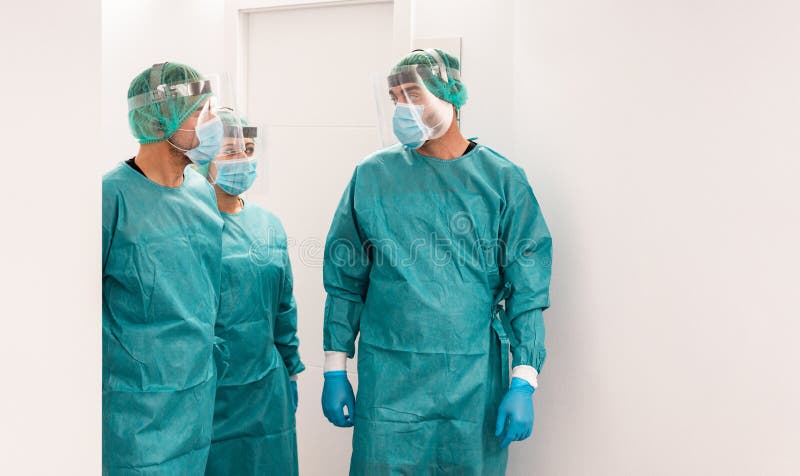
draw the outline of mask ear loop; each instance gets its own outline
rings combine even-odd
[[[165,141],[176,149],[182,152],[186,152],[193,149],[197,146],[186,149],[180,147],[175,144],[169,139]],[[211,110],[212,106],[208,100],[202,107],[200,115],[202,116],[206,109]],[[177,131],[191,132],[197,133],[197,126],[195,126],[195,129],[186,129],[178,128]],[[198,139],[199,141],[199,136]]]
[[[165,88],[162,85],[162,75],[163,67],[168,63],[164,62],[165,63],[157,63],[152,65],[149,78],[150,82],[151,90],[162,90],[166,92]],[[169,110],[168,112],[166,101],[161,101],[159,105],[163,117],[169,117]],[[168,138],[165,140],[174,148],[182,152],[186,152],[190,149],[184,149],[176,145]],[[159,134],[163,136],[164,131],[160,129]]]
[[[166,138],[166,142],[170,144],[172,147],[181,152],[188,152],[192,148],[186,149],[178,146],[171,141],[171,137],[167,139]],[[182,129],[180,128],[176,130],[180,131],[191,132],[191,130],[187,129]]]
[[[163,67],[168,63],[164,62],[165,63],[156,63],[151,67],[150,76],[150,82],[151,90],[162,90],[166,91],[162,84],[162,75]],[[163,117],[169,117],[169,110],[168,112],[166,101],[161,101],[159,105]],[[176,145],[168,138],[165,140],[174,148],[182,152],[186,152],[190,149],[184,149]],[[162,137],[164,135],[164,131],[160,129],[159,133]]]

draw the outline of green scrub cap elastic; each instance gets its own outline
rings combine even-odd
[[[428,90],[437,97],[453,105],[459,110],[466,102],[468,97],[465,85],[461,82],[460,73],[460,63],[455,57],[439,49],[428,49],[426,50],[414,50],[398,62],[392,70],[392,75],[402,74],[410,66],[417,66],[416,71]],[[392,84],[392,78],[390,74],[390,87]]]
[[[170,138],[185,120],[212,95],[210,82],[204,79],[194,68],[178,63],[162,63],[154,65],[141,73],[133,79],[128,90],[129,124],[133,134],[141,144],[160,142]]]
[[[235,114],[232,109],[226,108],[221,108],[215,111],[215,112],[223,124],[223,138],[238,138],[243,137],[241,132],[242,124],[242,119]]]

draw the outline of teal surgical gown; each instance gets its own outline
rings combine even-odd
[[[298,467],[294,412],[289,377],[304,370],[298,351],[297,314],[293,292],[293,281],[284,229],[277,217],[263,209],[249,203],[237,214],[224,213],[223,250],[220,312],[216,323],[216,334],[221,340],[218,357],[219,376],[216,397],[213,437],[206,474],[224,476],[298,475]]]
[[[336,211],[326,243],[323,281],[327,292],[324,326],[324,350],[347,352],[352,358],[358,337],[358,386],[350,474],[355,475],[504,475],[508,456],[493,433],[498,407],[508,387],[508,366],[529,365],[539,370],[545,360],[543,310],[549,306],[549,284],[551,264],[551,240],[545,221],[523,170],[482,144],[459,158],[447,160],[424,156],[412,149],[397,145],[375,153],[358,165]]]
[[[185,169],[183,184],[175,189],[154,183],[124,163],[103,177],[103,274],[102,278],[103,338],[103,475],[203,475],[211,438],[214,395],[216,376],[214,362],[214,325],[219,299],[222,227],[213,190],[204,178],[189,168]]]

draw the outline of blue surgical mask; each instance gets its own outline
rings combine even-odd
[[[254,158],[244,158],[242,159],[220,160],[213,161],[216,167],[216,178],[214,183],[224,191],[230,195],[237,196],[248,190],[253,184],[257,176],[256,167],[258,161]]]
[[[195,164],[199,166],[204,166],[210,163],[219,151],[222,143],[224,131],[223,125],[219,117],[215,117],[197,126],[196,132],[199,142],[198,146],[184,151],[184,154]]]
[[[425,125],[422,121],[424,106],[402,103],[396,103],[393,116],[393,130],[395,135],[402,144],[416,149],[420,146],[431,137],[432,129]]]

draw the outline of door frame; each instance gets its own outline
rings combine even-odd
[[[293,9],[388,3],[393,3],[393,28],[392,51],[398,59],[411,49],[412,41],[412,0],[226,0],[224,11],[224,52],[226,52],[224,63],[225,71],[229,74],[236,91],[237,104],[243,115],[247,115],[248,91],[247,79],[249,70],[248,55],[249,14],[255,13]]]

